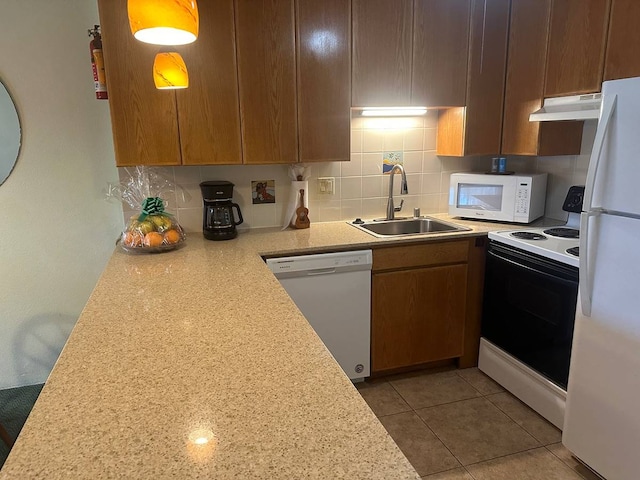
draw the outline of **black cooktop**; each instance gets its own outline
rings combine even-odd
[[[565,238],[575,239],[579,238],[579,230],[573,228],[561,227],[555,227],[557,228],[552,228],[544,230],[543,232],[548,235],[556,237]]]
[[[546,236],[539,233],[534,232],[522,231],[512,232],[511,235],[513,237],[526,240],[546,240],[547,238]]]

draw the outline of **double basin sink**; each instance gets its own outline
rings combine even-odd
[[[377,237],[399,237],[419,235],[427,235],[450,232],[463,231],[468,231],[472,229],[429,217],[418,217],[416,218],[406,218],[390,220],[376,220],[359,223],[358,221],[350,223],[353,226]]]

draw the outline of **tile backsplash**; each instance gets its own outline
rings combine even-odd
[[[433,111],[422,117],[386,118],[364,118],[354,113],[351,128],[351,162],[309,163],[309,215],[312,222],[318,222],[376,218],[385,216],[390,176],[382,173],[383,152],[402,152],[403,164],[407,175],[408,195],[399,196],[400,179],[395,177],[394,194],[396,205],[404,198],[403,215],[412,215],[414,207],[420,207],[422,214],[447,213],[449,179],[450,173],[462,171],[487,171],[490,167],[490,157],[440,157],[435,154],[437,112]],[[273,165],[255,166],[233,165],[229,166],[203,166],[161,167],[158,171],[181,186],[186,194],[166,199],[168,211],[176,214],[181,225],[188,231],[202,231],[202,200],[199,183],[206,180],[227,180],[234,183],[234,202],[239,203],[245,222],[238,228],[248,228],[282,226],[290,191],[291,180],[288,175],[289,165]],[[595,121],[585,123],[582,154],[575,156],[543,157],[508,157],[508,168],[520,172],[549,172],[546,216],[563,220],[567,216],[560,208],[569,186],[584,183],[596,126]],[[276,204],[252,204],[251,181],[275,180]],[[321,194],[319,187],[318,177],[331,177],[335,178],[333,194]],[[124,211],[125,219],[134,214],[127,205]],[[127,176],[125,169],[119,168],[121,181]]]

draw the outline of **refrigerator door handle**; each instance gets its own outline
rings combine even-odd
[[[593,208],[593,193],[595,185],[604,143],[611,119],[617,103],[617,94],[605,95],[603,100],[602,109],[595,137],[588,170],[584,196],[583,201],[583,211],[590,212]]]
[[[596,210],[592,212],[582,212],[580,219],[580,228],[579,249],[580,253],[579,262],[579,282],[580,304],[582,310],[582,314],[587,317],[591,317],[593,284],[593,275],[591,270],[589,250],[589,228],[591,218],[598,216],[603,212]]]
[[[582,314],[589,317],[591,313],[591,289],[589,285],[589,265],[587,252],[588,244],[589,213],[581,213],[580,222],[580,231],[579,248],[582,255],[580,255],[579,276],[579,285],[580,299]]]

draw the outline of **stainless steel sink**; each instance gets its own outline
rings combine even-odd
[[[420,218],[400,219],[385,221],[371,221],[360,224],[351,223],[351,225],[377,237],[403,236],[418,235],[427,235],[458,231],[469,231],[472,229],[429,217],[418,217]]]

